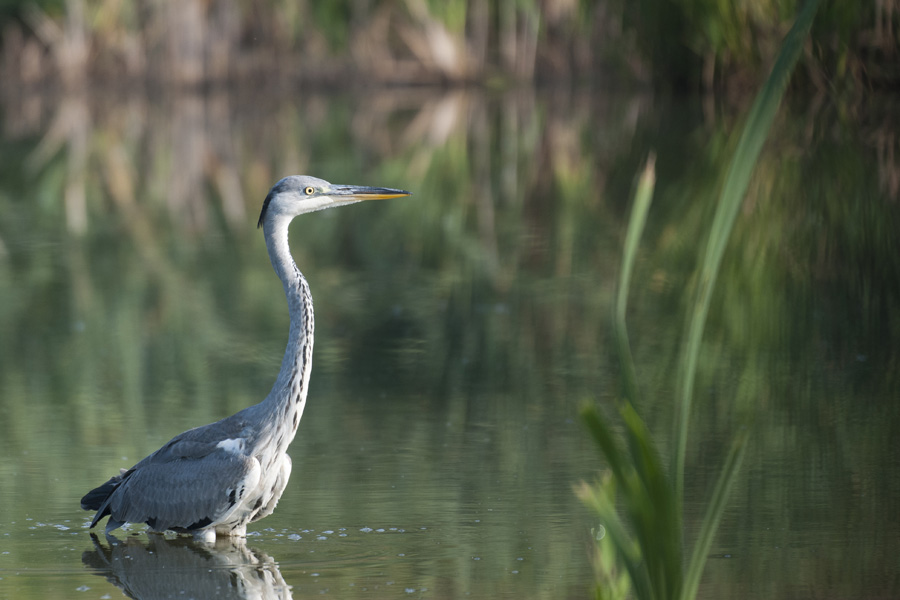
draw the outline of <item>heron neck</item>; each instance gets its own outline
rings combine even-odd
[[[264,223],[265,238],[271,262],[284,287],[290,316],[290,327],[288,340],[279,375],[265,403],[272,404],[274,409],[284,410],[285,422],[293,422],[294,430],[304,408],[311,369],[314,331],[314,319],[312,298],[307,281],[294,262],[289,248],[288,233],[289,217],[273,216]],[[300,412],[295,418],[289,413]]]

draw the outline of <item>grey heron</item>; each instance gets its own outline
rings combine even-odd
[[[284,286],[290,317],[289,337],[278,377],[265,400],[222,420],[181,433],[153,453],[86,494],[80,502],[83,509],[96,511],[91,528],[108,515],[106,534],[126,523],[146,523],[151,530],[190,533],[201,540],[212,541],[218,536],[245,536],[247,524],[272,513],[288,482],[292,464],[286,450],[294,438],[305,406],[311,369],[314,327],[313,306],[309,285],[292,258],[288,238],[289,223],[298,215],[366,200],[409,196],[407,190],[334,184],[309,176],[289,176],[278,181],[265,197],[258,223],[263,230],[271,263]]]

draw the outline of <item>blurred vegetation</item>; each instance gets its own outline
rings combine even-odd
[[[735,100],[752,92],[770,67],[778,47],[800,5],[800,0],[634,0],[526,0],[522,1],[476,0],[331,1],[175,0],[139,4],[111,1],[62,0],[6,1],[0,5],[4,80],[33,85],[61,82],[70,87],[90,81],[113,83],[126,80],[183,85],[217,85],[231,81],[253,81],[277,88],[312,82],[340,87],[364,82],[421,83],[478,82],[494,87],[533,81],[586,83],[604,87],[623,78],[662,89],[727,90]],[[825,3],[802,58],[803,81],[815,89],[859,98],[864,87],[896,87],[900,0],[866,0]]]
[[[817,0],[807,2],[785,39],[775,65],[752,106],[727,169],[713,217],[684,336],[684,347],[676,374],[678,390],[672,436],[674,443],[670,470],[664,467],[654,437],[634,407],[639,400],[639,388],[626,326],[627,303],[632,272],[655,186],[655,160],[651,155],[637,185],[627,229],[613,322],[623,389],[618,407],[624,430],[624,441],[618,440],[613,423],[590,403],[581,412],[590,432],[611,473],[593,485],[582,483],[578,496],[597,514],[610,539],[599,538],[595,563],[597,600],[625,598],[629,587],[637,598],[694,600],[723,513],[745,455],[748,431],[740,431],[730,446],[700,522],[698,533],[688,549],[682,526],[684,499],[685,463],[700,350],[712,297],[717,285],[722,260],[760,154],[818,8]]]

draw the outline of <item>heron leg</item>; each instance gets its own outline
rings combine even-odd
[[[216,540],[216,530],[213,528],[209,528],[200,530],[193,532],[193,536],[195,540],[207,543],[214,543]]]
[[[232,527],[218,530],[218,533],[223,536],[231,537],[232,538],[237,537],[241,538],[246,537],[246,521],[242,524]]]

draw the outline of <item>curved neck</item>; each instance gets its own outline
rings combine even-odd
[[[291,255],[288,240],[288,227],[292,218],[272,214],[263,224],[266,243],[272,265],[283,284],[288,304],[290,319],[290,327],[287,345],[278,378],[264,403],[272,403],[279,407],[283,405],[292,405],[301,414],[295,419],[284,419],[293,421],[295,429],[304,408],[311,369],[314,332],[314,319],[312,298],[307,281],[297,267]],[[285,410],[285,418],[294,411]]]

